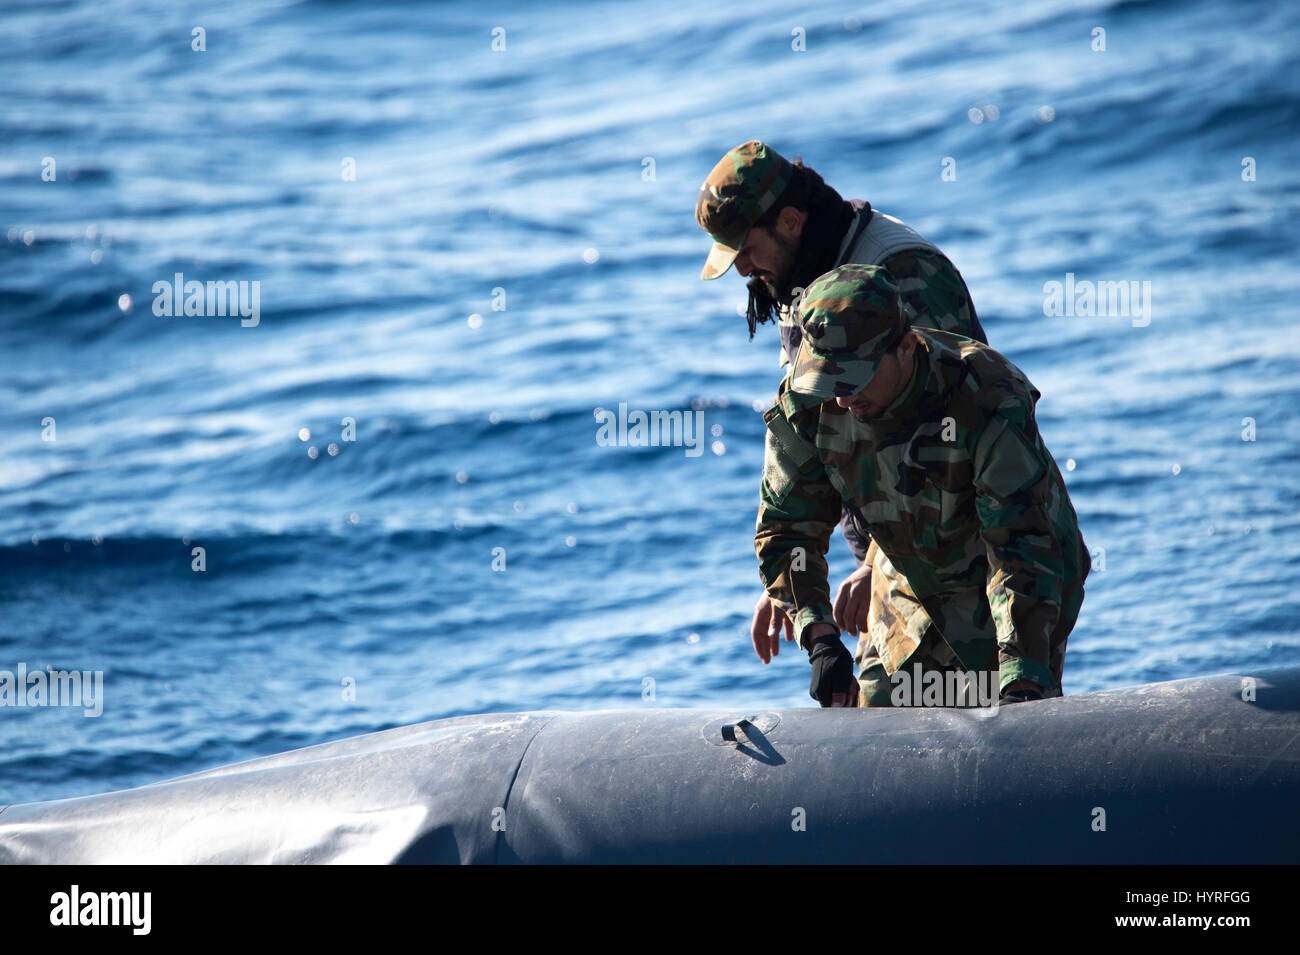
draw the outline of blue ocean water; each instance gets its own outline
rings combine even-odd
[[[779,381],[774,328],[747,340],[742,279],[698,280],[709,243],[692,216],[702,178],[727,149],[754,137],[813,166],[847,198],[865,198],[940,244],[964,274],[990,339],[1040,387],[1039,426],[1062,468],[1097,564],[1067,658],[1067,693],[1299,661],[1300,465],[1297,214],[1300,209],[1300,7],[1264,2],[810,4],[795,14],[773,2],[528,4],[39,2],[0,5],[0,668],[103,670],[102,716],[70,708],[0,708],[0,804],[105,791],[394,725],[477,712],[655,706],[808,706],[806,661],[789,647],[768,667],[754,657],[747,624],[759,587],[752,543],[765,409]],[[707,434],[700,450],[601,446],[595,411],[627,407],[700,412]],[[184,279],[259,283],[258,319],[154,315],[155,282]],[[1046,316],[1045,285],[1069,282],[1138,282],[1148,314]],[[839,537],[831,544],[834,582],[852,566]]]

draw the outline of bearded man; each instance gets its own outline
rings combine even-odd
[[[753,139],[731,150],[717,163],[702,186],[696,204],[696,219],[714,241],[700,278],[717,279],[734,265],[749,287],[747,318],[751,339],[759,324],[776,320],[781,336],[780,367],[793,362],[801,341],[799,310],[801,294],[820,276],[845,263],[879,266],[897,289],[914,327],[952,332],[985,344],[987,339],[960,273],[942,251],[900,220],[875,209],[865,199],[846,200],[798,157],[791,163],[765,143]],[[873,587],[896,594],[901,601],[914,600],[905,582],[864,535],[857,531],[846,509],[840,528],[859,566],[838,588],[834,607],[835,619],[848,633],[868,632]],[[750,632],[757,655],[767,664],[779,650],[781,630],[790,641],[794,633],[789,617],[764,593],[756,603]],[[858,651],[859,672],[880,672],[880,662],[869,640],[862,640]],[[851,699],[839,694],[833,705],[851,705]]]

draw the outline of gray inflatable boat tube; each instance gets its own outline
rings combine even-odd
[[[652,709],[488,715],[446,719],[304,748],[126,791],[7,807],[0,811],[0,862],[52,864],[137,863],[1293,863],[1300,862],[1300,666],[1169,682],[986,710],[924,709],[728,711],[713,709]]]

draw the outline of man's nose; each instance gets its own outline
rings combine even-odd
[[[734,264],[737,271],[742,277],[747,277],[750,273],[752,264],[747,253],[741,252],[735,257]]]

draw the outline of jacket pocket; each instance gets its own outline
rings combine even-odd
[[[767,427],[764,464],[764,481],[769,495],[778,503],[783,501],[793,486],[800,472],[816,463],[816,450],[798,436],[795,430],[777,406],[764,413],[764,420]]]

